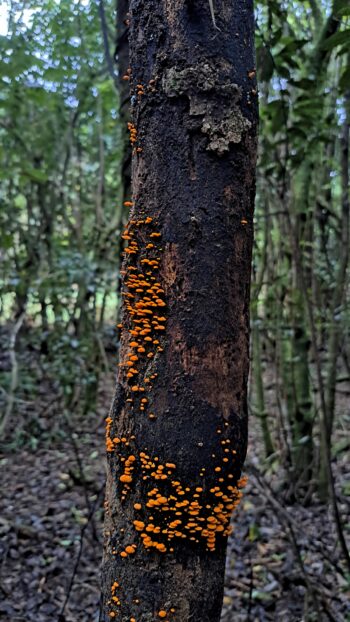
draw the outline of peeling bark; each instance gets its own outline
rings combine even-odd
[[[130,219],[124,237],[129,243],[123,267],[124,293],[119,371],[115,397],[107,424],[108,473],[103,571],[104,619],[144,622],[152,620],[217,622],[221,616],[226,547],[231,513],[239,502],[243,482],[240,478],[247,442],[247,396],[249,324],[249,299],[255,183],[257,112],[253,40],[254,19],[251,1],[216,1],[218,31],[213,27],[208,0],[131,0],[129,4],[132,120],[130,131],[133,148],[133,193]]]

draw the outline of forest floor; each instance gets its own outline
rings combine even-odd
[[[50,386],[41,384],[34,401],[19,401],[14,416],[17,424],[9,427],[12,435],[18,427],[28,428],[28,422],[34,417],[35,427],[44,430],[43,438],[20,446],[10,440],[4,447],[0,458],[2,499],[0,510],[0,621],[9,622],[99,622],[99,579],[102,545],[103,499],[105,468],[104,422],[112,396],[114,379],[112,373],[100,388],[96,412],[87,416],[74,430],[74,417],[69,421],[61,415]],[[288,503],[284,497],[283,475],[273,462],[264,474],[258,470],[262,452],[258,421],[251,417],[250,443],[246,471],[250,478],[243,500],[233,519],[234,531],[229,542],[222,622],[280,622],[325,621],[344,622],[349,619],[349,584],[339,550],[331,510],[311,499],[307,508],[296,502]],[[346,518],[349,483],[344,484],[346,473],[346,434],[340,429],[337,441],[339,449],[333,464],[342,515]],[[339,407],[346,411],[345,397],[341,397]]]

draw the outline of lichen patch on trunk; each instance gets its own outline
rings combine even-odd
[[[208,138],[207,150],[215,152],[221,155],[229,150],[231,144],[240,143],[245,132],[251,128],[251,123],[243,114],[239,105],[242,95],[242,91],[238,85],[230,81],[229,70],[225,65],[222,71],[207,61],[206,62],[182,69],[173,67],[164,72],[162,86],[167,96],[172,98],[184,95],[188,97],[190,104],[189,115],[197,121],[191,124],[192,129],[197,125]]]

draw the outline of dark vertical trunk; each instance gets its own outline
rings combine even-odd
[[[269,426],[268,413],[266,408],[263,379],[263,371],[261,357],[260,330],[258,323],[257,310],[255,306],[252,311],[253,324],[252,329],[252,341],[254,354],[252,362],[252,369],[253,381],[255,392],[255,415],[260,418],[261,428],[264,445],[265,454],[267,458],[274,453],[274,448]]]
[[[188,1],[130,0],[130,42],[133,162],[133,206],[125,237],[129,242],[123,268],[123,305],[120,364],[116,394],[107,426],[108,470],[103,578],[104,618],[138,622],[154,620],[215,622],[220,619],[223,589],[226,545],[231,515],[241,496],[240,474],[246,451],[247,433],[246,389],[248,374],[249,302],[255,175],[257,110],[253,40],[254,19],[251,0],[216,2],[216,19],[220,32],[214,28],[207,0]]]
[[[128,124],[130,120],[130,92],[129,41],[128,37],[130,20],[129,11],[129,0],[117,0],[117,43],[115,53],[115,58],[118,64],[119,100],[119,110],[122,129],[122,135],[123,153],[121,170],[122,192],[123,207],[120,212],[120,228],[122,229],[127,222],[129,211],[124,204],[130,200],[131,194],[131,168],[132,152],[129,139]],[[120,238],[119,245],[119,267],[122,263],[124,247],[124,242]],[[118,288],[118,293],[120,292],[122,284],[121,279],[119,279]]]
[[[128,138],[127,124],[130,119],[130,103],[129,66],[129,43],[128,39],[129,25],[129,0],[117,0],[117,43],[115,55],[118,65],[118,76],[120,101],[119,106],[120,117],[122,125],[123,139],[124,144],[122,166],[122,173],[123,193],[124,199],[129,198],[131,193],[131,153],[130,144]]]

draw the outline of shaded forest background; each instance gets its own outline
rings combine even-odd
[[[117,334],[120,231],[127,217],[122,170],[126,128],[118,109],[126,103],[115,63],[115,1],[9,0],[1,5],[0,112],[0,306],[1,318],[0,397],[1,467],[4,493],[0,518],[0,537],[2,550],[0,620],[92,622],[99,619],[99,571],[103,509],[104,457],[103,428],[112,395],[117,359]],[[246,469],[251,479],[230,540],[223,621],[349,620],[349,558],[347,550],[350,483],[348,470],[350,378],[349,233],[350,13],[348,0],[273,1],[256,3],[256,37],[260,111],[260,150],[257,186],[251,312],[250,445]]]

